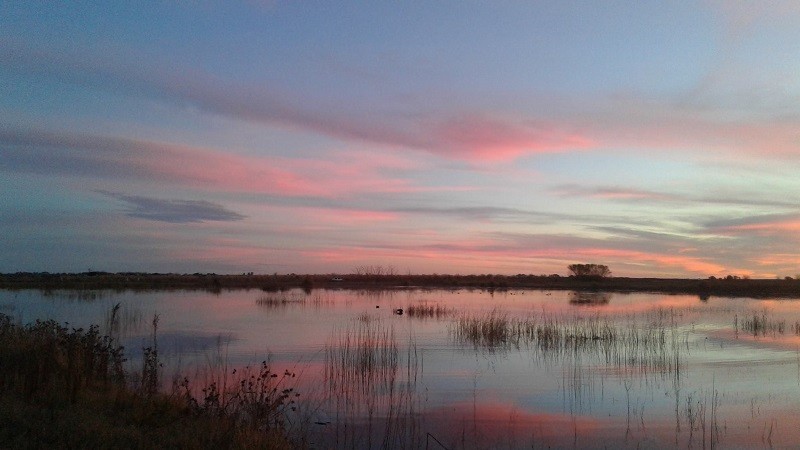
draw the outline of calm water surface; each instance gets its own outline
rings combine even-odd
[[[152,345],[154,315],[158,316],[157,336],[159,353],[163,361],[165,390],[179,373],[198,385],[207,379],[268,361],[277,373],[293,373],[281,382],[301,393],[300,407],[292,419],[317,448],[682,448],[800,448],[800,300],[703,299],[693,296],[527,291],[492,292],[476,290],[324,291],[268,293],[258,291],[145,293],[0,291],[0,311],[22,322],[51,318],[77,328],[95,324],[108,328],[109,312],[119,303],[117,334],[126,348],[131,372],[135,372],[144,347]]]

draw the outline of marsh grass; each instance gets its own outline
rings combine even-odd
[[[483,350],[494,351],[527,348],[541,361],[556,363],[582,355],[594,356],[598,360],[612,367],[634,369],[641,372],[652,371],[671,373],[679,370],[681,365],[681,348],[684,342],[676,323],[663,316],[658,320],[642,324],[635,320],[620,323],[598,316],[582,316],[530,315],[524,318],[512,317],[502,311],[494,310],[486,314],[475,316],[463,315],[456,320],[450,330],[456,341]]]
[[[450,317],[455,314],[455,309],[442,306],[438,303],[430,304],[426,302],[421,302],[423,303],[409,305],[406,309],[406,313],[409,318],[430,319],[436,319],[438,320]]]
[[[333,306],[335,302],[330,294],[317,292],[311,293],[292,291],[279,291],[277,292],[270,292],[260,295],[256,300],[256,304],[261,307],[268,309],[284,309],[290,307],[311,307],[317,309]]]
[[[688,437],[687,448],[691,448],[698,444],[694,441],[699,440],[700,447],[705,448],[713,448],[719,443],[721,431],[718,417],[720,404],[720,397],[719,393],[715,388],[708,392],[696,392],[687,394],[684,413],[685,415],[685,424],[688,429]]]
[[[275,292],[271,293],[267,293],[262,295],[256,299],[256,303],[258,306],[270,309],[274,309],[285,308],[291,305],[303,305],[307,300],[307,295],[294,292]]]
[[[472,316],[462,315],[456,320],[454,329],[455,337],[460,341],[472,344],[476,347],[492,349],[513,346],[518,348],[520,340],[525,337],[525,332],[522,328],[528,325],[509,318],[507,314],[493,309],[490,313],[482,316]]]
[[[372,319],[370,315],[363,315],[354,325],[339,332],[334,332],[325,349],[325,379],[331,390],[336,391],[352,386],[358,386],[366,388],[375,383],[387,383],[396,375],[399,362],[398,349],[393,328],[385,328],[380,321]]]
[[[132,376],[123,371],[123,348],[111,337],[101,335],[96,325],[87,329],[66,327],[51,320],[24,325],[13,322],[9,316],[0,314],[0,443],[6,448],[293,448],[280,417],[284,411],[292,407],[294,391],[280,388],[282,377],[273,377],[266,366],[235,379],[236,389],[221,389],[217,386],[205,386],[206,397],[199,399],[187,394],[191,389],[187,384],[170,395],[152,390],[150,380],[160,375],[156,343],[144,360],[139,383],[128,383]],[[157,328],[157,317],[154,321],[154,340]]]
[[[145,322],[141,311],[132,308],[127,305],[123,305],[117,302],[106,314],[103,330],[105,334],[114,339],[119,341],[122,335],[126,335],[131,332],[136,332],[142,329]]]
[[[756,312],[746,316],[740,321],[737,314],[734,318],[734,328],[737,335],[740,330],[756,337],[770,335],[775,336],[779,334],[784,334],[788,331],[800,336],[800,322],[796,322],[787,326],[786,320],[782,319],[775,319],[768,316],[766,311],[762,311],[760,314]]]
[[[288,370],[274,371],[265,359],[257,366],[250,365],[239,369],[222,370],[211,372],[199,386],[193,385],[188,377],[174,380],[171,397],[183,399],[190,410],[199,415],[228,418],[234,420],[237,424],[261,430],[270,430],[278,432],[288,429],[292,425],[291,418],[297,409],[297,402],[300,395],[293,386],[297,374]]]
[[[24,326],[14,323],[9,316],[0,314],[0,392],[19,394],[25,399],[56,399],[74,404],[82,392],[100,385],[106,387],[125,383],[122,365],[124,361],[123,350],[115,341],[107,336],[101,336],[98,326],[92,326],[87,329],[62,326],[54,321],[40,321]]]
[[[333,332],[325,348],[324,376],[327,389],[325,408],[331,420],[321,432],[327,445],[339,448],[419,448],[422,440],[418,417],[419,406],[416,394],[416,384],[421,365],[415,341],[411,340],[404,355],[400,352],[393,328],[385,326],[380,319],[367,315],[363,315],[347,328]]]
[[[303,303],[311,306],[317,309],[325,307],[332,307],[335,303],[332,296],[328,293],[315,292],[314,294],[308,295]]]

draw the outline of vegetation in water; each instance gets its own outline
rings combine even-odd
[[[581,354],[595,356],[609,366],[632,369],[642,372],[678,373],[683,365],[681,349],[685,339],[674,321],[667,315],[660,315],[655,322],[641,324],[635,321],[622,324],[597,316],[580,316],[530,315],[524,318],[512,317],[502,311],[494,310],[484,315],[461,315],[451,328],[451,333],[457,341],[490,351],[525,348],[533,350],[533,355],[543,361],[561,361],[565,358],[573,358]]]
[[[754,336],[754,337],[783,334],[787,332],[792,332],[800,336],[800,321],[793,324],[787,324],[786,319],[776,319],[767,315],[766,310],[760,313],[754,312],[745,316],[740,320],[738,314],[734,316],[734,329],[737,334],[740,330]]]
[[[437,303],[431,304],[427,302],[422,302],[420,303],[409,305],[404,312],[411,318],[430,319],[430,318],[437,319],[442,319],[447,318],[455,314],[455,309],[443,306]]]

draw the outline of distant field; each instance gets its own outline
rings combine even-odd
[[[568,277],[555,275],[444,275],[440,274],[426,275],[305,274],[271,275],[243,274],[240,275],[128,273],[85,272],[56,274],[48,273],[26,273],[0,274],[0,289],[39,289],[43,290],[64,289],[86,290],[101,289],[124,290],[198,290],[217,291],[225,289],[257,289],[272,291],[299,288],[307,290],[318,289],[370,289],[441,288],[496,289],[589,290],[615,292],[649,292],[683,294],[695,294],[703,298],[708,296],[747,297],[800,297],[800,280],[790,279],[742,279],[736,278],[684,279],[628,278],[621,277],[597,278]]]

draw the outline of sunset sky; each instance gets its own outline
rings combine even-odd
[[[585,262],[608,264],[616,276],[701,277],[735,274],[760,278],[800,274],[800,3],[796,1],[516,1],[328,2],[280,1],[38,2],[28,0],[0,2],[0,272],[89,270],[167,272],[346,273],[362,265],[392,266],[400,273],[565,273],[568,263]]]

